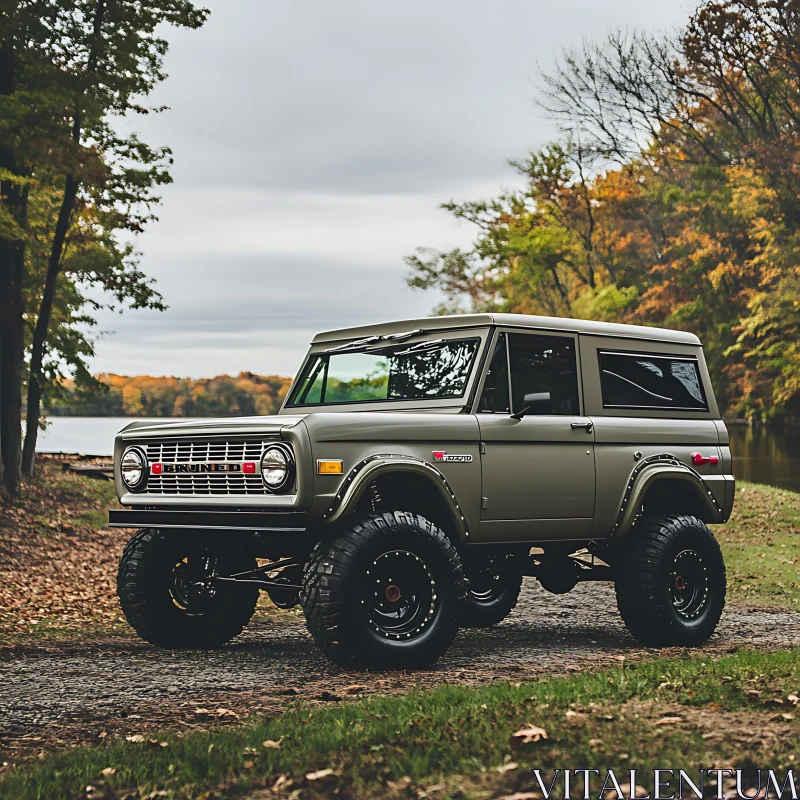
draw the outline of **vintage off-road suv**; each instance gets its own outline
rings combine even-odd
[[[523,576],[535,576],[550,593],[566,593],[582,580],[614,581],[619,612],[632,634],[645,645],[700,645],[714,632],[725,602],[725,568],[719,547],[707,524],[727,521],[735,498],[729,440],[715,401],[700,342],[694,335],[654,328],[522,315],[478,314],[397,322],[318,334],[277,416],[129,424],[115,441],[115,482],[123,509],[110,511],[111,526],[139,529],[126,546],[119,565],[118,590],[125,617],[144,639],[159,646],[211,648],[231,640],[248,624],[262,588],[279,608],[301,603],[311,634],[328,657],[341,665],[407,668],[431,664],[445,652],[461,626],[489,626],[502,620],[516,605]]]

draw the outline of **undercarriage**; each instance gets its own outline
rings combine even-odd
[[[467,567],[467,578],[473,592],[488,597],[499,583],[524,576],[536,578],[545,590],[553,594],[566,594],[580,582],[593,581],[615,581],[615,569],[606,562],[612,560],[607,545],[590,542],[575,549],[563,543],[542,546],[502,548],[476,545],[466,549],[461,558]],[[187,588],[216,586],[222,584],[251,586],[267,592],[273,603],[280,608],[290,608],[300,602],[303,570],[309,556],[308,551],[293,557],[273,559],[258,558],[259,565],[251,569],[229,573],[219,569],[220,560],[213,554],[218,547],[211,537],[206,537],[206,544],[191,548],[197,552],[193,557],[202,565]],[[261,538],[256,534],[252,541],[253,552],[264,553],[259,545]],[[469,570],[470,563],[480,563],[480,569]],[[183,561],[175,569],[184,566]]]

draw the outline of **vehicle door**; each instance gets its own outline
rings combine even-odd
[[[540,333],[507,331],[497,332],[476,411],[481,434],[482,507],[479,541],[522,541],[540,539],[579,539],[588,535],[591,528],[595,502],[594,434],[592,421],[583,415],[577,335],[552,332]],[[511,416],[526,411],[520,419]]]

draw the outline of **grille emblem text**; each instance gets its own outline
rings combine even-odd
[[[158,462],[151,464],[151,474],[157,475],[164,474],[178,474],[187,473],[191,474],[212,473],[235,473],[256,474],[257,470],[256,462],[203,462],[169,463]]]

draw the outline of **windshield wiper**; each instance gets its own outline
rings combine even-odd
[[[401,356],[419,352],[423,352],[429,349],[436,349],[442,347],[445,343],[446,340],[442,339],[437,339],[418,343],[410,346],[404,350],[392,350],[391,353],[394,356]]]
[[[363,339],[352,341],[323,351],[324,354],[339,352],[352,349],[357,349],[361,347],[365,347],[373,343],[380,341],[381,337],[379,336],[371,336]]]
[[[363,350],[367,350],[372,345],[384,342],[399,341],[424,333],[425,331],[421,329],[416,329],[411,331],[381,336],[376,335],[353,341],[322,351],[325,354]]]

